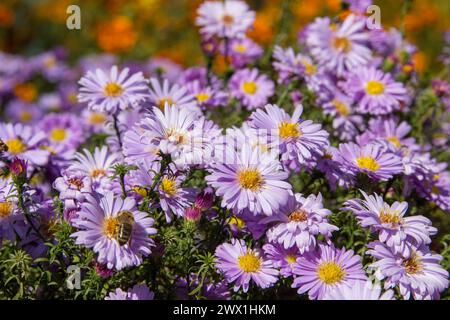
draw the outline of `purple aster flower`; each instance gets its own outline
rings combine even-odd
[[[336,190],[336,186],[341,186],[345,188],[349,188],[351,181],[351,176],[342,169],[342,165],[338,162],[337,158],[338,150],[334,147],[330,146],[324,151],[324,155],[318,159],[316,169],[324,173],[327,179],[329,185],[332,190]]]
[[[141,103],[150,97],[147,83],[143,76],[142,72],[129,75],[129,69],[127,68],[119,72],[117,66],[113,66],[108,74],[100,69],[96,69],[95,73],[88,71],[86,75],[78,81],[81,86],[78,98],[80,102],[86,102],[91,110],[110,114],[114,114],[119,110],[124,110],[130,107],[136,107]]]
[[[250,116],[250,125],[252,128],[269,130],[271,135],[275,136],[277,146],[281,154],[281,160],[284,162],[294,161],[300,165],[304,164],[306,160],[313,158],[315,154],[322,154],[324,150],[328,145],[328,133],[321,129],[321,125],[313,123],[311,120],[301,120],[300,117],[303,111],[303,106],[297,107],[291,117],[282,109],[275,105],[265,105],[265,111],[261,110],[257,110]]]
[[[266,254],[267,261],[271,262],[274,267],[280,269],[280,274],[284,277],[289,277],[294,275],[293,268],[297,260],[301,255],[297,247],[292,247],[286,250],[281,244],[276,244],[268,243],[263,246],[264,253]]]
[[[196,25],[200,27],[200,33],[206,38],[217,36],[221,38],[240,38],[244,37],[246,32],[253,24],[255,17],[255,12],[251,11],[248,6],[244,1],[234,0],[227,0],[223,1],[206,1],[200,5],[197,11]]]
[[[182,67],[178,64],[169,59],[160,57],[155,57],[148,60],[147,64],[145,65],[145,69],[146,75],[148,72],[148,77],[158,77],[166,79],[171,82],[176,82],[179,78],[182,71]]]
[[[382,290],[380,284],[374,284],[369,280],[367,281],[358,281],[350,285],[346,285],[338,286],[325,294],[322,300],[395,300],[394,296],[394,292],[392,290],[388,290],[381,294]]]
[[[78,65],[82,72],[85,73],[91,70],[102,69],[100,70],[106,71],[110,69],[117,63],[117,57],[112,54],[103,53],[105,54],[94,54],[88,55],[83,57],[79,60]]]
[[[223,274],[226,281],[230,283],[234,282],[234,290],[237,291],[242,287],[244,292],[248,292],[250,280],[253,280],[258,287],[265,289],[277,282],[279,273],[263,255],[262,250],[248,248],[243,240],[232,239],[230,243],[225,243],[217,247],[215,252],[216,260],[216,266]]]
[[[104,300],[153,300],[154,298],[154,293],[150,291],[148,287],[146,285],[142,284],[136,284],[138,285],[134,285],[131,289],[127,291],[123,291],[122,289],[118,288],[113,292],[110,292],[108,296],[104,298],[106,299]]]
[[[45,133],[32,127],[20,124],[15,124],[7,123],[9,124],[0,123],[0,139],[5,143],[8,148],[8,150],[3,153],[3,156],[9,159],[16,157],[20,157],[22,159],[35,166],[42,166],[47,164],[49,155],[48,151],[40,148],[45,139]]]
[[[52,155],[63,156],[68,153],[65,157],[67,159],[72,157],[78,147],[84,140],[84,133],[82,128],[80,125],[78,116],[68,113],[53,113],[46,116],[40,121],[39,126],[42,131],[46,133],[48,143],[45,147],[50,151]]]
[[[109,154],[107,147],[103,146],[101,149],[96,147],[93,154],[85,148],[83,153],[75,153],[75,159],[67,170],[69,172],[78,173],[91,178],[93,191],[94,190],[101,193],[111,188],[111,182],[110,178],[114,172],[113,167],[117,159],[117,154]]]
[[[234,39],[228,42],[228,47],[222,46],[222,54],[229,57],[231,61],[232,66],[237,69],[242,68],[251,63],[252,63],[262,56],[263,52],[262,48],[257,44],[249,38],[244,38],[240,39]]]
[[[76,238],[76,244],[83,245],[89,248],[93,248],[94,252],[98,253],[98,262],[106,264],[108,268],[120,270],[129,266],[137,266],[141,264],[143,256],[149,255],[155,242],[148,236],[156,233],[156,229],[152,228],[154,220],[145,213],[136,210],[134,200],[130,198],[123,199],[117,196],[112,192],[108,192],[103,196],[98,194],[92,195],[86,195],[86,202],[82,203],[82,208],[75,223],[80,230],[70,236]],[[129,237],[124,239],[121,230],[124,224],[131,228]]]
[[[348,4],[351,11],[354,12],[364,14],[366,14],[367,9],[371,4],[372,6],[372,0],[344,0],[344,2]]]
[[[150,91],[151,99],[150,97],[151,106],[157,106],[160,110],[164,110],[166,104],[170,105],[174,105],[182,109],[188,109],[190,112],[199,113],[199,109],[196,104],[195,97],[191,94],[190,94],[185,86],[181,86],[178,84],[174,84],[171,86],[168,80],[164,79],[161,84],[156,78],[150,78],[151,87]]]
[[[391,178],[393,175],[403,173],[403,167],[401,158],[388,150],[382,145],[374,143],[361,147],[353,143],[339,144],[338,161],[343,165],[348,173],[352,175],[363,173],[375,180],[385,181]]]
[[[14,224],[18,221],[23,219],[23,216],[17,204],[18,201],[17,194],[15,187],[11,179],[0,179],[0,243],[3,238],[14,241],[16,237],[14,230]]]
[[[332,116],[333,122],[332,124],[336,134],[340,137],[339,138],[345,141],[349,141],[353,140],[356,135],[358,135],[360,130],[363,126],[364,121],[362,116],[354,113],[353,106],[352,107],[353,101],[351,98],[340,92],[337,88],[335,94],[332,100],[327,102],[323,104],[324,113]]]
[[[189,91],[195,98],[199,107],[203,110],[207,110],[210,107],[214,107],[223,106],[227,104],[228,98],[228,94],[223,91],[214,88],[209,86],[202,87],[199,82],[196,80],[186,85],[186,86]]]
[[[342,85],[343,89],[357,102],[358,110],[362,113],[369,113],[375,115],[382,115],[391,113],[396,110],[402,109],[406,103],[407,97],[407,92],[402,83],[394,81],[389,73],[384,73],[374,67],[365,67],[354,71],[349,74],[346,81]]]
[[[322,196],[319,192],[318,196],[310,195],[306,198],[299,194],[292,195],[285,206],[279,210],[279,212],[261,221],[265,223],[269,223],[273,225],[267,232],[267,237],[270,242],[282,244],[287,249],[296,246],[302,254],[306,251],[314,249],[317,243],[316,238],[319,234],[323,235],[326,239],[330,238],[332,232],[338,230],[338,228],[328,223],[327,216],[331,214],[331,211],[323,207]]]
[[[287,172],[283,171],[280,164],[274,156],[266,153],[261,153],[260,148],[252,148],[249,144],[245,144],[239,153],[229,147],[225,149],[224,159],[211,164],[210,175],[205,178],[208,183],[216,190],[216,194],[222,197],[222,206],[237,212],[247,209],[255,214],[263,213],[270,216],[286,203],[292,185],[285,181],[288,176]]]
[[[263,236],[264,236],[267,230],[267,225],[262,223],[260,216],[254,214],[248,210],[244,210],[243,212],[238,215],[234,215],[230,217],[227,221],[230,227],[230,229],[234,237],[238,237],[240,235],[246,234],[250,234],[255,240],[259,240]]]
[[[302,78],[306,70],[306,67],[303,63],[304,56],[300,54],[295,54],[294,50],[291,48],[284,49],[279,46],[275,46],[273,56],[274,60],[273,65],[275,69],[278,73],[278,82],[281,83],[286,84],[290,81],[303,79]]]
[[[353,250],[338,249],[332,246],[328,246],[320,243],[317,251],[306,253],[303,257],[298,258],[293,270],[294,274],[297,275],[292,285],[293,288],[298,288],[298,293],[301,294],[308,292],[310,299],[323,299],[328,292],[343,285],[351,285],[360,280],[366,280],[367,278],[364,272],[360,256],[354,254]]]
[[[306,36],[306,43],[312,55],[319,63],[319,65],[323,66],[329,71],[341,76],[347,71],[367,64],[370,60],[372,56],[370,50],[366,44],[369,40],[368,33],[364,31],[366,19],[358,17],[354,15],[349,15],[341,25],[335,27],[329,18],[317,18],[312,24],[307,27]]]
[[[105,114],[101,112],[92,111],[87,109],[84,109],[81,114],[82,122],[84,126],[87,130],[89,132],[96,133],[100,133],[104,131],[105,126],[108,121],[108,116]]]
[[[164,113],[158,108],[154,106],[152,115],[141,122],[141,126],[144,135],[147,135],[155,146],[164,154],[170,154],[174,162],[180,167],[184,167],[188,165],[201,164],[206,163],[211,156],[212,152],[212,147],[210,141],[210,137],[206,135],[204,130],[207,125],[205,118],[184,108],[166,104],[164,108]]]
[[[34,103],[28,103],[17,99],[13,99],[6,107],[6,115],[14,122],[18,122],[26,124],[32,124],[37,122],[42,117],[43,113],[42,109],[38,105]]]
[[[430,244],[431,242],[430,236],[437,233],[437,229],[431,226],[431,221],[422,215],[417,215],[408,217],[404,217],[408,207],[407,202],[394,202],[391,206],[382,200],[384,199],[376,194],[369,196],[361,190],[361,192],[366,200],[356,199],[349,200],[344,203],[344,209],[354,213],[362,226],[378,232],[380,241],[385,243],[396,252],[400,252],[406,255],[410,254],[411,250]]]
[[[428,252],[419,250],[412,252],[409,256],[405,256],[399,253],[395,254],[387,245],[379,242],[371,242],[367,253],[378,260],[370,265],[369,268],[374,269],[376,277],[380,280],[384,280],[384,288],[386,289],[398,286],[400,292],[404,299],[410,299],[411,295],[415,300],[430,299],[438,299],[441,292],[445,290],[448,286],[448,281],[449,273],[438,264],[442,260],[442,256]]]
[[[259,74],[258,70],[254,68],[255,69],[243,69],[236,72],[233,75],[230,79],[229,84],[232,95],[236,97],[242,104],[250,110],[261,107],[266,104],[268,100],[274,93],[274,84],[265,74]]]
[[[75,173],[68,172],[64,172],[62,176],[57,178],[53,183],[53,187],[59,192],[59,199],[64,200],[72,199],[82,203],[85,199],[85,195],[92,192],[91,182],[91,178],[79,172],[73,172]]]

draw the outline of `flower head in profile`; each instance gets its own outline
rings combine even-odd
[[[368,196],[364,191],[361,191],[365,200],[357,199],[348,200],[345,204],[344,209],[354,213],[362,226],[370,228],[378,233],[380,241],[385,243],[396,252],[400,252],[406,255],[410,254],[411,250],[425,246],[431,243],[430,236],[437,233],[437,229],[431,226],[431,221],[427,218],[421,215],[417,215],[406,217],[404,216],[408,208],[407,202],[395,202],[391,205],[385,202],[382,197],[376,194]]]
[[[368,267],[375,270],[375,276],[380,280],[384,280],[384,285],[385,289],[398,287],[404,299],[409,299],[412,297],[417,300],[421,300],[438,299],[441,292],[448,288],[448,281],[449,273],[438,263],[442,260],[442,256],[425,251],[419,250],[413,252],[407,256],[400,253],[395,253],[386,244],[376,241],[369,244],[368,254],[378,260]]]
[[[104,299],[107,300],[153,300],[154,298],[154,293],[150,291],[148,287],[147,286],[142,284],[137,284],[139,285],[134,285],[131,289],[127,291],[123,291],[122,289],[118,288],[114,291],[109,293],[109,295]]]
[[[348,75],[347,81],[342,86],[347,93],[357,101],[358,111],[362,113],[369,113],[375,115],[383,115],[391,113],[402,108],[402,105],[406,102],[407,92],[402,83],[394,81],[389,73],[385,73],[372,67],[365,67],[354,71]]]
[[[237,291],[242,287],[244,292],[248,292],[250,281],[255,282],[257,286],[264,289],[273,285],[278,279],[279,272],[272,265],[264,256],[261,250],[248,248],[243,240],[232,239],[230,243],[225,243],[217,247],[215,252],[216,260],[216,267],[221,271],[224,276],[226,281],[230,283],[234,283],[234,290]]]
[[[255,13],[249,9],[248,5],[244,1],[236,0],[226,0],[224,1],[206,1],[198,7],[197,14],[196,23],[200,28],[200,32],[204,37],[209,38],[215,36],[222,38],[239,38],[244,37],[246,32],[253,24],[255,17]]]
[[[242,69],[233,74],[229,82],[230,88],[234,96],[241,101],[242,104],[247,108],[251,110],[263,106],[268,102],[268,98],[274,94],[274,84],[266,75],[260,74],[257,69]]]
[[[273,66],[278,73],[278,83],[286,84],[290,81],[296,80],[300,80],[304,75],[306,71],[306,67],[304,63],[304,56],[300,54],[296,54],[292,48],[283,49],[283,48],[277,45],[274,49],[273,59],[274,58]]]
[[[324,244],[320,244],[315,252],[308,252],[297,260],[296,266],[294,266],[294,274],[297,275],[292,285],[293,288],[298,288],[298,294],[308,293],[310,299],[323,299],[328,292],[340,286],[347,285],[353,285],[355,282],[367,279],[361,264],[361,257],[353,254],[353,250],[338,249],[332,246],[328,246]]]
[[[378,284],[374,284],[369,280],[367,281],[358,281],[350,285],[345,285],[339,286],[327,292],[323,298],[323,300],[395,300],[393,290],[387,290],[382,295],[382,287]]]
[[[222,55],[228,55],[231,61],[231,64],[236,68],[242,68],[248,64],[252,63],[257,59],[263,55],[263,49],[259,45],[249,38],[244,38],[240,39],[234,39],[228,43],[228,48],[224,45],[222,49]]]
[[[345,167],[347,172],[355,176],[356,174],[361,173],[365,174],[374,180],[386,181],[394,175],[399,174],[403,172],[403,165],[400,157],[390,151],[382,145],[373,143],[361,147],[354,143],[348,143],[344,144],[340,144],[337,156],[339,162]]]
[[[109,269],[114,268],[118,270],[131,266],[139,266],[142,262],[142,257],[149,255],[155,242],[148,236],[155,234],[157,230],[152,227],[154,220],[145,213],[137,210],[135,200],[128,198],[123,199],[117,196],[112,192],[107,192],[105,195],[95,194],[86,195],[86,201],[82,203],[80,211],[73,224],[80,230],[70,235],[76,239],[76,244],[83,245],[94,250],[98,255],[97,259],[99,263],[106,264]]]
[[[77,99],[81,102],[86,102],[88,106],[91,110],[110,114],[114,114],[119,110],[136,107],[142,102],[149,98],[149,91],[146,80],[145,80],[141,71],[130,76],[128,67],[119,72],[117,66],[113,66],[108,73],[98,68],[95,72],[88,71],[86,75],[78,81],[81,86]]]
[[[223,159],[217,161],[211,164],[210,175],[205,178],[208,183],[216,190],[216,194],[222,197],[222,206],[237,212],[241,212],[246,209],[254,214],[262,214],[271,215],[277,211],[280,207],[286,203],[292,186],[286,180],[288,176],[288,172],[283,171],[280,164],[273,155],[265,153],[261,153],[260,148],[252,148],[249,144],[245,144],[240,151],[237,152],[229,147],[225,148]]]
[[[303,107],[297,107],[291,117],[282,109],[276,105],[269,104],[265,106],[264,110],[260,109],[256,110],[250,117],[250,127],[257,129],[266,129],[274,139],[274,143],[279,145],[282,163],[293,161],[300,165],[305,164],[306,160],[311,160],[317,155],[321,155],[328,145],[328,133],[321,129],[321,125],[317,124],[310,120],[302,120],[300,117],[303,111]]]
[[[306,43],[312,56],[323,66],[329,71],[341,76],[347,71],[367,64],[370,60],[372,56],[371,52],[367,45],[369,38],[368,33],[364,31],[366,20],[352,14],[347,16],[343,23],[337,26],[328,18],[318,18],[306,28]]]
[[[194,95],[189,93],[187,88],[178,84],[171,85],[167,79],[162,80],[162,84],[157,78],[150,78],[150,105],[158,107],[163,112],[167,103],[170,107],[171,105],[177,106],[180,110],[185,109],[190,111],[199,113],[200,111],[196,103]]]
[[[267,223],[273,226],[267,232],[268,240],[272,242],[282,244],[285,249],[297,247],[302,254],[307,251],[314,249],[317,243],[316,237],[320,234],[326,238],[330,238],[332,232],[339,229],[335,226],[331,225],[327,220],[327,216],[331,214],[331,211],[323,207],[322,196],[320,193],[316,196],[312,194],[305,198],[301,194],[297,194],[290,196],[287,204],[276,213],[270,217],[263,219],[262,222]]]

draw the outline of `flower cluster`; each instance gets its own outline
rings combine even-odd
[[[196,20],[206,64],[183,68],[168,60],[154,58],[147,62],[119,61],[109,55],[88,56],[72,66],[58,50],[31,57],[0,53],[0,103],[5,110],[0,123],[0,257],[12,250],[29,254],[41,270],[47,267],[53,284],[65,274],[65,265],[80,264],[83,269],[84,297],[112,300],[140,300],[194,297],[200,299],[274,298],[278,293],[312,299],[437,299],[447,294],[449,250],[434,254],[449,228],[450,182],[448,142],[450,107],[450,83],[445,78],[421,79],[411,58],[416,49],[395,30],[371,30],[355,1],[346,1],[350,11],[335,18],[319,17],[300,30],[297,42],[284,47],[276,43],[269,50],[250,37],[257,15],[243,0],[206,1],[198,6]],[[221,58],[226,71],[214,71],[212,63]],[[39,298],[38,284],[29,285],[30,292]],[[61,288],[54,297],[72,295]]]

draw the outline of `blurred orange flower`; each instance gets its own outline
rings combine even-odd
[[[29,83],[23,83],[15,86],[14,91],[15,96],[21,100],[25,102],[32,102],[36,100],[38,93],[36,88],[33,84]]]
[[[132,23],[131,19],[126,16],[117,16],[108,21],[104,22],[99,25],[97,31],[97,42],[100,48],[108,52],[118,53],[119,52],[127,52],[131,50],[135,45],[137,40],[137,34]]]
[[[4,5],[0,4],[0,26],[4,27],[8,27],[11,26],[14,21],[15,16],[11,9]]]

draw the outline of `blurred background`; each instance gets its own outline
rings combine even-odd
[[[90,53],[110,52],[127,59],[147,59],[152,56],[169,58],[185,66],[203,62],[199,41],[199,37],[194,23],[196,9],[202,0],[135,0],[131,1],[119,0],[0,0],[0,49],[7,52],[31,55],[60,46],[67,48],[71,61]],[[410,0],[408,13],[403,16],[404,1],[378,0],[373,2],[381,7],[381,22],[385,27],[393,26],[400,28],[403,20],[407,39],[420,48],[414,59],[418,70],[438,70],[440,67],[435,59],[443,47],[442,32],[450,28],[450,0]],[[284,27],[286,31],[280,42],[293,40],[300,28],[318,16],[325,15],[336,15],[340,10],[340,0],[290,0],[288,14],[284,16]],[[251,7],[257,11],[257,18],[250,36],[262,45],[270,44],[279,29],[280,20],[283,4],[287,0],[247,0]],[[81,7],[81,30],[67,30],[66,25],[66,9],[71,3]]]

